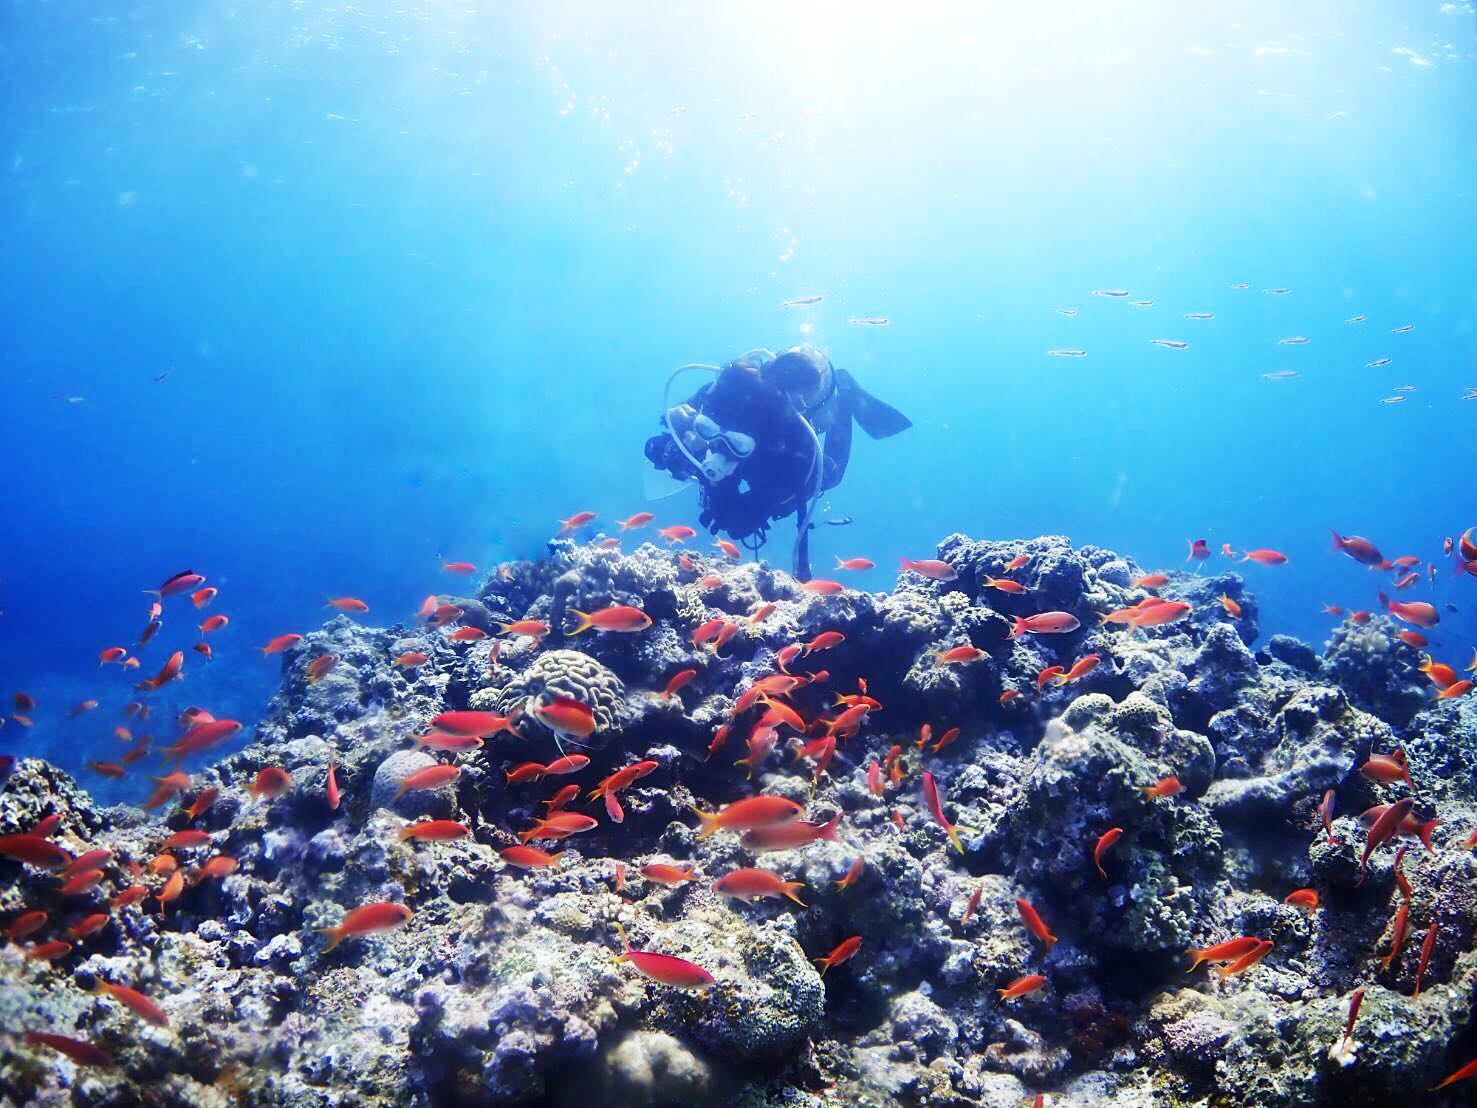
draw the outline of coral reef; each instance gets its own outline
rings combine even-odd
[[[41,908],[46,924],[0,949],[0,1098],[36,1105],[824,1104],[1017,1105],[1044,1091],[1053,1105],[1383,1105],[1410,1101],[1477,1052],[1471,977],[1477,970],[1477,864],[1463,845],[1477,818],[1477,700],[1436,701],[1385,617],[1339,629],[1323,654],[1279,635],[1258,651],[1257,605],[1238,575],[1172,575],[1151,589],[1130,559],[1059,537],[988,543],[953,534],[938,549],[953,573],[904,572],[892,593],[815,592],[763,563],[554,541],[546,559],[501,567],[473,598],[436,597],[493,638],[459,640],[429,623],[374,629],[337,616],[284,654],[282,686],[241,752],[184,766],[189,780],[153,808],[100,808],[61,771],[22,758],[0,791],[0,835],[23,834],[54,813],[50,842],[74,855],[105,847],[94,886],[63,894],[57,873],[13,853],[0,857],[0,926]],[[700,826],[697,817],[756,794],[792,800],[818,828],[799,846]],[[1410,796],[1420,822],[1439,816],[1429,847],[1411,837],[1398,875],[1393,842],[1368,849],[1360,812]],[[1241,935],[1271,942],[1260,961],[1225,977],[1185,955]],[[566,785],[579,789],[559,810],[590,817],[556,842],[527,835],[552,861],[512,850]],[[792,895],[735,899],[713,882],[751,866],[774,871]],[[638,631],[574,630],[574,613],[637,605],[653,622]],[[560,697],[588,709],[589,733],[554,733],[535,708]],[[80,1065],[19,1032],[66,1034],[108,1054]],[[445,725],[446,745],[422,740],[445,712],[496,713],[508,726]],[[1360,766],[1403,748],[1412,782],[1367,777]],[[1020,629],[1019,618],[1069,612],[1076,624],[1055,634]],[[348,912],[385,904],[378,929],[359,930]],[[520,619],[548,623],[547,637],[497,634]],[[163,1011],[151,1021],[115,987],[134,988]],[[1341,1050],[1351,994],[1363,987],[1363,1009]],[[1038,974],[1042,988],[1002,1000],[1001,989]],[[817,964],[852,937],[861,943],[849,960]],[[576,756],[541,779],[514,770]],[[1318,890],[1313,909],[1284,902],[1298,888]],[[638,762],[640,772],[601,791],[595,784]],[[777,712],[771,750],[755,717]],[[314,681],[308,667],[327,653],[339,662]],[[1385,966],[1403,903],[1406,934]],[[287,773],[281,789],[263,786],[262,770]],[[73,945],[46,959],[37,948],[56,939]]]

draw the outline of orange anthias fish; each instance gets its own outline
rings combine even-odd
[[[726,539],[719,538],[715,540],[714,545],[716,547],[729,558],[736,561],[742,559],[742,552],[736,544]]]
[[[466,642],[479,641],[489,637],[486,631],[474,626],[465,626],[458,629],[449,636],[452,641],[459,642]]]
[[[1423,656],[1418,667],[1419,671],[1425,674],[1432,683],[1439,690],[1443,690],[1457,682],[1458,676],[1454,668],[1444,663],[1434,662],[1429,655]]]
[[[1075,616],[1066,612],[1054,611],[1041,613],[1026,617],[1015,617],[1014,625],[1009,637],[1014,640],[1024,633],[1044,634],[1069,633],[1078,629],[1081,623]]]
[[[1382,590],[1377,594],[1382,608],[1403,621],[1428,629],[1437,625],[1440,621],[1439,613],[1433,604],[1420,601],[1392,601]]]
[[[358,907],[348,912],[337,926],[329,928],[320,928],[320,932],[328,935],[329,939],[324,952],[332,951],[344,938],[383,931],[402,925],[412,917],[413,912],[407,905],[391,902],[375,902]]]
[[[417,737],[413,740],[416,747],[449,752],[458,752],[474,749],[480,749],[484,744],[483,739],[476,736],[466,736],[450,735],[433,731]]]
[[[569,534],[593,521],[597,517],[595,512],[586,510],[577,512],[567,519],[559,520],[560,528],[557,534],[561,536]]]
[[[1333,543],[1332,550],[1344,553],[1357,562],[1366,566],[1377,565],[1383,560],[1381,553],[1369,540],[1359,536],[1341,536],[1335,531],[1331,531]]]
[[[440,819],[427,819],[402,827],[397,833],[397,838],[402,842],[413,840],[422,841],[448,841],[468,837],[471,833],[470,828],[465,824],[456,821]]]
[[[138,683],[135,688],[145,691],[155,691],[179,677],[182,671],[184,656],[182,651],[175,651],[169,658],[159,672],[154,677]]]
[[[921,559],[917,560],[902,558],[900,562],[899,571],[911,571],[936,581],[949,582],[957,579],[958,573],[949,562],[938,559]]]
[[[563,811],[550,813],[545,819],[535,821],[535,826],[519,833],[520,841],[525,844],[538,839],[560,839],[591,830],[598,825],[598,820],[582,813]]]
[[[1124,829],[1117,827],[1113,827],[1104,832],[1095,845],[1093,853],[1093,861],[1101,876],[1106,880],[1107,876],[1102,864],[1102,857],[1121,837]]]
[[[652,626],[652,618],[639,608],[626,605],[612,605],[592,613],[570,609],[577,621],[575,628],[567,633],[570,637],[592,629],[609,632],[638,632]]]
[[[89,1042],[57,1034],[38,1031],[25,1031],[24,1040],[27,1045],[48,1047],[61,1053],[75,1064],[81,1066],[92,1066],[102,1068],[114,1068],[118,1064],[111,1054]]]
[[[1025,585],[1011,579],[987,577],[981,582],[983,587],[989,587],[1008,594],[1021,594],[1028,591]]]
[[[772,871],[753,867],[734,870],[715,881],[711,887],[718,895],[751,901],[756,899],[786,897],[802,907],[806,904],[798,897],[798,890],[804,888],[804,883],[797,881],[785,881],[783,877]]]
[[[836,570],[865,571],[875,568],[874,562],[864,557],[857,557],[846,559],[837,558]]]
[[[640,869],[641,876],[656,883],[668,886],[675,886],[698,880],[695,868],[690,866],[685,868],[663,863],[649,863]]]
[[[597,729],[597,721],[591,708],[582,702],[571,698],[554,696],[533,706],[533,714],[558,734],[572,736],[579,739],[586,738]]]
[[[1150,589],[1158,588],[1168,583],[1170,579],[1166,573],[1154,573],[1139,577],[1132,582],[1135,587]]]
[[[1093,653],[1085,656],[1077,661],[1067,672],[1056,677],[1056,685],[1064,685],[1080,679],[1097,668],[1101,661],[1101,655]]]
[[[1223,593],[1220,597],[1219,600],[1226,613],[1233,619],[1241,619],[1243,615],[1243,609],[1239,603],[1228,595]]]
[[[653,513],[642,511],[634,514],[628,518],[618,522],[618,527],[622,532],[642,528],[655,518]]]
[[[449,711],[438,714],[430,722],[430,726],[437,731],[454,736],[486,738],[505,730],[512,731],[510,718],[493,712],[477,711]]]
[[[1065,668],[1059,665],[1045,667],[1037,674],[1036,681],[1038,691],[1065,672]]]
[[[1286,904],[1311,911],[1317,910],[1320,903],[1319,895],[1316,890],[1309,888],[1301,888],[1290,893],[1284,900]]]
[[[755,609],[755,610],[748,618],[748,623],[752,626],[760,623],[773,613],[777,606],[777,602],[765,602]]]
[[[1433,951],[1438,931],[1438,924],[1434,916],[1429,922],[1426,935],[1423,941],[1414,982],[1414,987],[1411,996],[1412,1000],[1418,999],[1420,994],[1421,982]]]
[[[159,910],[162,914],[166,910],[165,906],[179,897],[185,889],[185,870],[176,870],[170,875],[162,889],[156,894]]]
[[[280,767],[270,766],[258,771],[247,791],[257,800],[274,798],[282,794],[291,784],[290,774]]]
[[[1134,626],[1143,628],[1159,626],[1182,619],[1190,613],[1192,605],[1179,601],[1166,601],[1159,603],[1140,607],[1129,621]]]
[[[821,840],[833,842],[839,841],[837,834],[841,816],[839,812],[825,824],[815,824],[797,820],[745,831],[741,838],[741,845],[753,853],[794,849]]]
[[[1225,979],[1247,971],[1257,964],[1273,949],[1274,943],[1269,940],[1260,940],[1257,946],[1228,965],[1216,967],[1215,972]]]
[[[116,646],[102,650],[99,654],[99,662],[100,666],[115,662],[120,663],[126,657],[128,652],[126,648]]]
[[[800,584],[800,588],[804,591],[819,595],[830,596],[844,591],[845,586],[833,580],[817,578]]]
[[[634,950],[630,946],[623,929],[617,924],[623,946],[623,953],[616,958],[616,962],[627,962],[636,968],[642,975],[660,983],[679,988],[703,988],[714,984],[714,977],[696,964],[677,957],[655,952]]]
[[[1407,931],[1409,912],[1409,901],[1404,899],[1399,906],[1393,919],[1393,925],[1391,943],[1388,951],[1382,960],[1381,967],[1382,971],[1388,970],[1398,955],[1403,946]]]
[[[935,655],[936,664],[940,665],[965,664],[973,663],[987,657],[987,652],[970,644],[956,646]]]
[[[1257,948],[1262,941],[1254,937],[1243,936],[1201,949],[1191,948],[1186,952],[1194,960],[1186,972],[1192,972],[1203,962],[1218,963],[1234,963]]]
[[[1389,806],[1379,817],[1367,833],[1366,844],[1361,860],[1359,881],[1362,882],[1367,872],[1367,863],[1373,852],[1383,843],[1392,839],[1413,808],[1415,801],[1414,797],[1406,797]]]
[[[403,778],[395,796],[397,800],[408,792],[439,789],[456,780],[460,774],[459,767],[452,765],[436,764],[416,771]]]
[[[317,683],[338,664],[339,656],[332,654],[325,654],[314,658],[307,668],[306,677],[308,684],[312,685]]]
[[[1042,975],[1026,975],[1017,978],[1007,986],[996,990],[1002,1002],[1034,993],[1043,987],[1047,981],[1046,977]]]
[[[1059,939],[1050,930],[1034,907],[1025,898],[1017,898],[1016,903],[1018,910],[1023,922],[1034,937],[1043,942],[1049,951]]]
[[[563,857],[563,852],[551,853],[526,845],[520,845],[501,849],[498,854],[510,865],[525,869],[533,869],[557,866]]]
[[[803,645],[802,653],[806,655],[834,648],[844,642],[846,637],[841,631],[825,631],[817,635],[811,640]]]
[[[401,668],[413,669],[425,664],[430,659],[427,654],[418,651],[404,652],[396,658],[393,664]]]
[[[141,1018],[157,1026],[169,1026],[169,1020],[163,1008],[140,992],[130,987],[98,979],[94,985],[94,992],[105,993],[130,1009]]]
[[[813,959],[822,966],[820,974],[823,978],[828,969],[850,960],[861,948],[863,940],[861,936],[851,936],[840,943],[826,956]]]
[[[1402,751],[1398,749],[1390,755],[1371,754],[1369,758],[1360,768],[1360,772],[1372,780],[1387,783],[1402,780],[1413,787],[1406,759]]]
[[[1003,572],[1008,573],[1013,572],[1022,568],[1030,561],[1031,555],[1022,553],[1012,558],[1003,568]]]
[[[1179,793],[1183,788],[1177,776],[1172,775],[1161,779],[1152,786],[1142,787],[1141,791],[1151,799],[1171,797]]]
[[[964,850],[957,827],[948,820],[944,812],[936,781],[931,773],[925,771],[922,775],[922,788],[925,800],[934,819],[945,832],[954,848],[962,854]]]
[[[335,610],[346,613],[366,613],[370,610],[367,603],[358,598],[349,596],[329,598],[324,605],[335,608]]]
[[[1187,540],[1189,547],[1189,552],[1185,561],[1197,560],[1202,561],[1211,557],[1211,552],[1206,539]]]
[[[844,876],[837,881],[837,888],[844,890],[854,885],[860,877],[864,869],[865,863],[864,856],[859,854],[853,861]]]
[[[1418,632],[1407,629],[1403,629],[1396,634],[1396,638],[1403,643],[1414,648],[1422,648],[1428,645],[1428,641],[1426,637]]]
[[[1250,561],[1264,565],[1273,566],[1285,564],[1288,560],[1286,555],[1276,550],[1263,548],[1246,551],[1243,555],[1242,561]]]
[[[683,525],[675,525],[665,528],[659,529],[658,534],[671,545],[688,540],[696,536],[696,530],[689,526]]]
[[[287,633],[274,638],[267,644],[259,649],[264,656],[282,652],[302,640],[303,635],[294,633]]]
[[[771,826],[798,818],[803,812],[803,807],[794,801],[778,796],[760,795],[731,803],[717,813],[707,813],[695,807],[691,807],[702,823],[700,837],[706,838],[720,830],[735,830],[739,831]]]

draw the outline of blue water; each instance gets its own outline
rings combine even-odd
[[[161,715],[190,703],[251,721],[261,713],[279,668],[252,649],[278,633],[317,626],[327,595],[363,596],[375,622],[409,618],[426,592],[451,588],[440,562],[536,557],[560,517],[588,507],[608,520],[642,509],[642,449],[672,367],[810,339],[916,424],[885,443],[858,436],[849,475],[825,507],[856,522],[815,534],[817,571],[838,555],[874,558],[866,586],[888,588],[898,555],[925,556],[952,530],[993,538],[1058,533],[1132,554],[1146,568],[1182,567],[1187,537],[1284,550],[1288,566],[1246,569],[1270,631],[1323,641],[1323,603],[1373,608],[1376,576],[1328,550],[1328,526],[1442,564],[1440,583],[1405,595],[1456,604],[1435,634],[1439,656],[1465,661],[1477,632],[1477,578],[1452,579],[1439,544],[1477,520],[1469,495],[1476,380],[1477,21],[1470,4],[1185,6],[1019,5],[1017,14],[850,5],[647,6],[639,15],[591,3],[479,15],[437,3],[76,6],[11,0],[0,7],[0,330],[6,335],[0,430],[6,509],[0,580],[0,683],[41,701],[33,730],[4,729],[7,750],[48,753],[70,769],[119,749],[110,734],[136,675],[97,669],[100,648],[131,644],[147,618],[147,589],[187,566],[207,575],[232,622],[159,698]],[[143,671],[196,640],[197,612],[174,600]],[[697,522],[692,498],[655,504],[662,523]],[[1109,287],[1155,303],[1144,310],[1090,292]],[[788,560],[789,526],[779,523],[770,554]],[[73,722],[65,710],[88,696],[102,707]],[[825,295],[813,309],[778,306],[806,293]],[[888,317],[883,329],[848,324],[851,315]]]

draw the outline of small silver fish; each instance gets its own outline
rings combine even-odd
[[[1078,310],[1075,308],[1059,308],[1055,310],[1063,316],[1074,317],[1078,314]]]
[[[1347,324],[1358,324],[1366,321],[1368,317],[1364,314],[1358,314],[1344,321]]]
[[[1309,343],[1309,338],[1304,336],[1291,336],[1279,340],[1279,345],[1304,345]]]
[[[1380,400],[1380,403],[1385,404],[1396,404],[1404,402],[1407,398],[1404,396],[1392,396]]]
[[[1187,341],[1170,339],[1156,339],[1148,340],[1153,344],[1172,349],[1179,350],[1187,349],[1189,345]]]
[[[1464,386],[1466,391],[1461,400],[1477,400],[1477,386]]]
[[[1290,371],[1284,370],[1265,373],[1261,375],[1263,379],[1272,380],[1285,380],[1294,378],[1298,376],[1297,371]]]
[[[853,518],[849,516],[828,518],[824,521],[831,526],[845,526],[853,523]]]
[[[1129,306],[1137,308],[1148,308],[1153,306],[1154,302],[1153,300],[1134,300],[1129,302]]]
[[[1419,391],[1417,386],[1403,385],[1395,387],[1394,391],[1400,393],[1409,393]]]
[[[1245,290],[1250,288],[1249,283],[1236,283],[1229,287],[1235,290]]]
[[[1116,289],[1099,289],[1092,291],[1091,295],[1101,297],[1121,298],[1129,295],[1128,290]]]
[[[1378,368],[1392,364],[1392,359],[1388,357],[1380,357],[1371,362],[1366,364],[1366,368]]]
[[[1406,324],[1392,329],[1392,334],[1403,334],[1412,332],[1415,328],[1415,324]]]
[[[804,306],[815,304],[823,301],[823,295],[808,295],[782,301],[780,306],[786,308]]]
[[[1283,287],[1279,288],[1272,288],[1261,290],[1265,293],[1263,294],[1280,296],[1289,294],[1292,290],[1290,288]]]
[[[869,326],[888,326],[890,322],[889,318],[879,316],[865,317],[860,317],[852,316],[848,320],[851,324]]]
[[[1086,356],[1087,351],[1079,348],[1055,348],[1047,351],[1047,355],[1055,357],[1078,358]]]
[[[1184,314],[1183,318],[1190,320],[1207,320],[1214,319],[1214,313],[1210,312],[1190,312]]]

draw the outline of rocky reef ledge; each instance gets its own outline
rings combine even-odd
[[[1476,1056],[1473,858],[1477,702],[1439,699],[1385,616],[1337,631],[1324,653],[1277,635],[1258,650],[1257,605],[1238,575],[1173,575],[1150,590],[1129,558],[1057,537],[990,543],[955,535],[940,544],[936,579],[904,571],[892,593],[812,592],[772,567],[643,546],[631,553],[559,541],[540,562],[503,565],[475,597],[439,596],[443,623],[370,628],[338,616],[283,655],[283,684],[245,748],[211,766],[185,764],[189,782],[157,809],[99,807],[63,773],[39,759],[18,760],[0,794],[0,835],[25,834],[54,814],[49,840],[72,857],[105,848],[90,887],[62,895],[65,860],[0,858],[0,927],[45,910],[42,926],[0,949],[0,1098],[23,1105],[1022,1105],[1041,1092],[1047,1105],[1380,1105],[1444,1102],[1426,1089]],[[728,829],[705,835],[698,817],[760,792],[802,805],[816,841],[772,852]],[[536,846],[564,852],[548,866],[506,853],[570,783],[594,827]],[[457,752],[414,743],[446,711],[496,712],[514,722]],[[777,872],[795,898],[721,896],[713,881],[748,866]],[[639,631],[561,635],[578,617],[613,605],[638,606],[653,622]],[[1240,937],[1271,943],[1251,965],[1190,966],[1186,952]],[[1367,848],[1361,812],[1407,799],[1406,835]],[[360,905],[400,904],[393,929],[325,934]],[[1103,622],[1154,595],[1190,606],[1173,621]],[[1011,636],[1017,616],[1070,612],[1076,630]],[[562,751],[592,759],[570,776],[510,772]],[[834,719],[867,698],[881,706],[800,737],[783,713]],[[467,825],[463,838],[406,838],[401,830],[427,818]],[[734,717],[735,703],[755,682],[784,672],[798,676]],[[764,711],[774,711],[775,745],[737,765]],[[605,803],[595,784],[635,762],[653,763]],[[590,735],[544,708],[577,702],[595,727]],[[668,984],[647,974],[693,965],[713,981]],[[547,622],[547,637],[499,636],[500,623]],[[460,767],[453,780],[415,788],[438,763]],[[955,849],[927,796],[931,784],[963,850]],[[624,934],[632,949],[682,961],[619,960]],[[999,990],[1040,975],[1040,987],[1002,1001]],[[86,1042],[59,1050],[25,1031]],[[721,647],[692,641],[714,619]],[[859,936],[852,958],[816,963]],[[1363,1003],[1345,1042],[1352,995]]]

